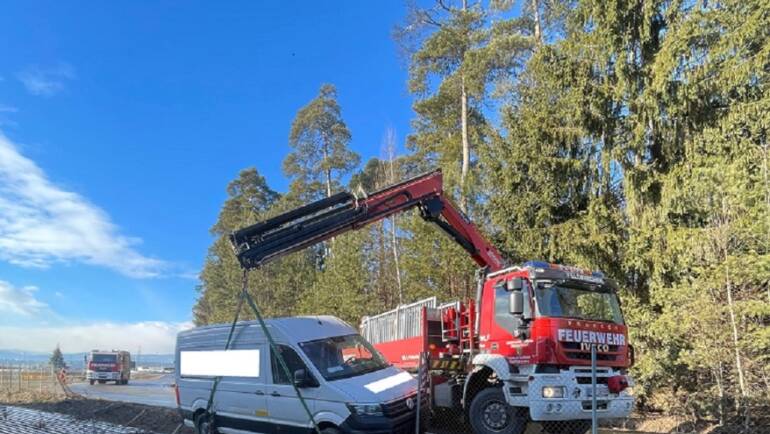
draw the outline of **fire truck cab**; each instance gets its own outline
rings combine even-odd
[[[633,407],[633,398],[628,387],[630,379],[627,375],[633,356],[614,283],[600,273],[543,262],[529,262],[522,265],[489,275],[480,294],[480,318],[478,322],[478,352],[472,356],[471,373],[463,384],[463,401],[472,420],[476,414],[489,416],[491,402],[501,394],[509,405],[518,409],[527,408],[532,421],[588,420],[591,416],[591,347],[595,345],[597,362],[597,410],[603,418],[627,418]],[[503,420],[496,424],[482,417],[481,421],[487,429],[496,430]],[[586,424],[574,424],[576,432],[585,431]],[[487,391],[491,379],[499,390]]]
[[[93,350],[88,355],[86,377],[91,385],[98,381],[99,384],[103,384],[109,381],[115,381],[115,385],[127,385],[130,379],[131,360],[129,351],[115,350],[107,351]]]

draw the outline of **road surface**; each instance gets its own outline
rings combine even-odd
[[[176,403],[173,385],[174,383],[174,376],[169,374],[147,379],[131,379],[127,385],[116,385],[112,383],[90,385],[87,383],[75,383],[70,385],[72,391],[85,397],[91,398],[134,403],[172,408],[176,408]]]

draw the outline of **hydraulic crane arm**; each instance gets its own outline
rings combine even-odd
[[[368,224],[416,207],[424,219],[435,223],[467,251],[477,264],[494,272],[503,268],[504,262],[498,250],[484,238],[476,226],[465,217],[443,194],[443,184],[441,171],[437,170],[386,188],[360,199],[348,192],[341,192],[232,233],[230,237],[239,261],[244,268],[255,268],[287,254],[310,246],[351,230],[356,230]]]

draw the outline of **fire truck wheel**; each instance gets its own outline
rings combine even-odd
[[[195,420],[195,430],[196,434],[218,434],[218,432],[211,422],[209,413],[201,413]]]
[[[527,409],[523,408],[513,407],[507,404],[502,389],[498,387],[488,387],[477,394],[471,404],[469,414],[471,426],[476,434],[491,434],[495,433],[510,434],[523,434],[527,426]]]
[[[94,385],[95,381],[96,380],[89,380],[89,383],[90,385]]]
[[[98,383],[101,384],[105,384],[106,382],[106,380],[98,380]]]
[[[585,434],[591,429],[591,421],[587,420],[573,420],[569,421],[549,421],[543,422],[543,427],[546,434]]]
[[[341,431],[336,428],[332,427],[328,427],[321,430],[321,434],[341,434]]]

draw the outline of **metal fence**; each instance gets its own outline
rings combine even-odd
[[[413,303],[399,306],[393,310],[382,313],[375,316],[368,316],[363,318],[360,328],[362,334],[370,343],[377,344],[383,342],[388,342],[420,336],[423,332],[422,314],[423,308],[427,308],[428,315],[433,319],[438,319],[438,312],[436,311],[437,301],[436,296]]]
[[[58,393],[62,390],[57,377],[58,373],[50,365],[42,364],[17,364],[9,363],[7,364],[0,364],[0,396],[6,396],[12,394],[28,392],[45,393]],[[71,373],[67,373],[68,382],[73,376],[83,375],[79,372]]]

